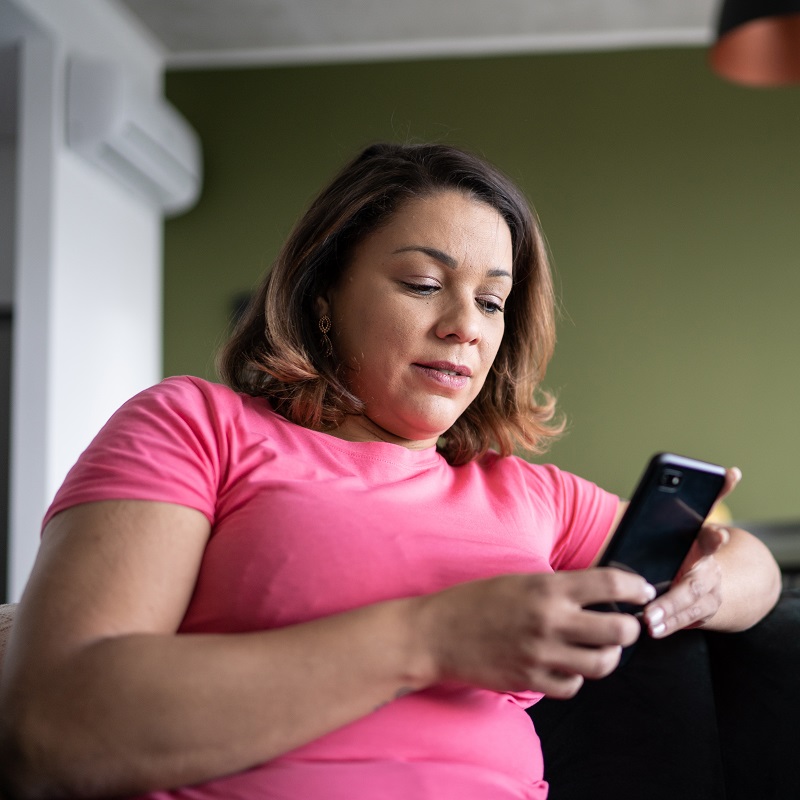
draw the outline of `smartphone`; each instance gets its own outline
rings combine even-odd
[[[722,466],[667,453],[660,453],[653,456],[637,486],[626,510],[598,566],[612,566],[638,573],[656,588],[657,594],[662,594],[669,588],[707,516],[723,488],[726,472]],[[637,613],[642,607],[619,603],[594,606],[599,609]]]

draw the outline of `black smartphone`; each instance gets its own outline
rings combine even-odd
[[[722,466],[667,453],[659,453],[652,458],[637,486],[626,510],[598,566],[614,566],[638,573],[654,586],[659,594],[663,594],[670,586],[698,533],[724,485],[726,470]],[[595,608],[635,613],[642,609],[631,604],[618,603],[600,606]]]

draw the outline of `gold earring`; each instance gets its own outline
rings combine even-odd
[[[322,339],[321,341],[325,356],[330,357],[333,353],[332,344],[330,339],[327,335],[331,328],[331,321],[329,315],[323,315],[319,320],[319,329],[322,334]]]

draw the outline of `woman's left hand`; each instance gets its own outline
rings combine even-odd
[[[725,526],[706,523],[701,529],[671,588],[645,608],[643,616],[644,623],[652,638],[662,638],[682,629],[702,626],[716,614],[722,603],[722,586],[723,570],[718,556],[731,541],[731,533]],[[719,497],[718,502],[732,491],[741,478],[741,472],[736,468],[727,470],[725,483]]]
[[[700,531],[690,551],[678,576],[670,589],[645,608],[643,618],[649,633],[655,638],[661,638],[684,628],[701,626],[716,614],[722,602],[722,568],[716,556],[730,541],[730,533],[725,527],[716,525],[705,525]]]

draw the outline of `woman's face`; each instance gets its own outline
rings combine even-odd
[[[343,363],[349,388],[366,404],[364,417],[349,417],[335,433],[345,439],[392,442],[415,448],[430,447],[457,419],[481,390],[500,345],[504,330],[503,309],[512,286],[512,244],[509,228],[498,212],[489,205],[455,191],[445,191],[406,203],[382,226],[357,245],[338,285],[319,301],[319,312],[331,316],[335,356]]]

